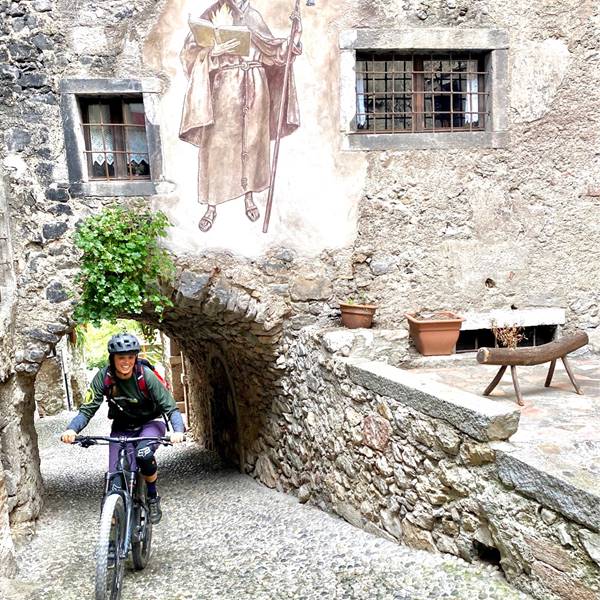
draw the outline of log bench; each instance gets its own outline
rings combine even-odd
[[[482,364],[495,365],[501,365],[499,371],[482,394],[488,397],[496,386],[497,386],[508,366],[510,366],[513,383],[519,405],[523,407],[524,403],[517,376],[517,366],[531,366],[551,362],[544,386],[549,387],[553,377],[557,359],[561,359],[577,394],[583,393],[575,378],[572,370],[567,360],[566,355],[588,343],[588,335],[583,331],[572,335],[566,336],[546,344],[534,347],[519,347],[514,349],[506,348],[480,348],[477,354],[477,361]]]

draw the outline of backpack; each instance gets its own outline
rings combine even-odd
[[[169,385],[163,377],[159,374],[154,365],[144,358],[137,358],[134,368],[134,374],[136,383],[139,390],[147,400],[151,400],[154,404],[155,402],[148,389],[144,374],[144,366],[148,367],[154,374],[161,384],[168,390],[170,389]],[[110,366],[107,366],[104,371],[103,384],[103,394],[108,399],[109,403],[112,401],[112,393],[113,387],[117,382],[110,370]]]

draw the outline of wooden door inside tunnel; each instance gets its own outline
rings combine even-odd
[[[234,388],[223,360],[217,356],[213,356],[210,361],[208,378],[210,395],[210,424],[212,447],[226,463],[241,468],[241,451],[238,416]]]

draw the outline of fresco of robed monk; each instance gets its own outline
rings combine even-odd
[[[189,15],[190,30],[181,53],[183,67],[188,79],[179,138],[199,148],[198,185],[198,201],[208,206],[199,223],[200,231],[207,232],[216,220],[217,205],[243,197],[245,215],[253,222],[261,217],[252,195],[268,188],[270,177],[270,142],[276,138],[278,114],[283,92],[284,73],[288,51],[288,38],[275,38],[258,11],[253,8],[248,0],[218,0],[199,16]],[[301,124],[293,70],[290,76],[280,136],[290,135]],[[290,19],[297,19],[291,54],[292,60],[302,52],[300,40],[302,30],[299,13],[293,12]]]

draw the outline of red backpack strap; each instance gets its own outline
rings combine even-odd
[[[140,361],[136,361],[135,366],[135,376],[137,385],[139,390],[145,397],[147,400],[149,397],[149,393],[146,382],[144,374],[144,365]]]
[[[115,382],[111,372],[109,366],[107,366],[104,371],[103,384],[103,394],[109,399],[112,395],[112,388]]]

